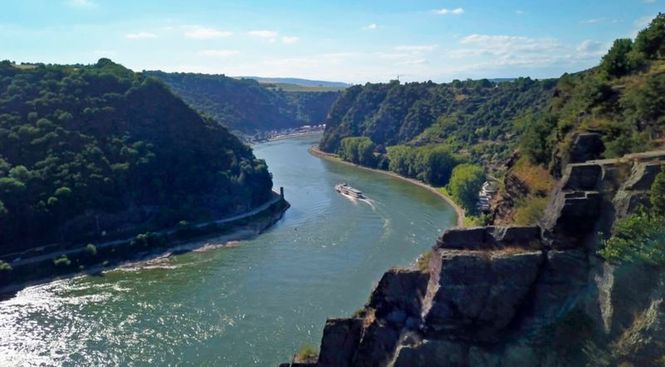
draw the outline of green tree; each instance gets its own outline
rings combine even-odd
[[[602,59],[601,67],[609,76],[618,77],[624,76],[632,70],[632,66],[628,55],[632,49],[633,46],[632,39],[619,39],[615,40],[612,46],[606,55]]]
[[[468,211],[472,213],[476,211],[476,206],[478,198],[478,194],[485,180],[485,176],[483,168],[475,164],[465,163],[457,166],[453,169],[451,178],[447,188],[453,197],[459,203]]]
[[[650,200],[652,208],[655,214],[661,216],[665,217],[665,166],[660,173],[656,177],[651,187],[650,194]]]
[[[635,40],[634,47],[636,51],[643,54],[650,59],[665,58],[665,14],[659,13],[651,22],[647,28],[639,32]]]

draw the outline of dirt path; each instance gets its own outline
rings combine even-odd
[[[464,227],[464,220],[465,216],[464,211],[453,199],[446,195],[436,188],[414,179],[405,177],[389,171],[382,170],[366,167],[342,160],[337,155],[324,152],[320,150],[317,147],[313,146],[307,151],[311,154],[320,158],[363,169],[390,176],[424,188],[435,194],[445,201],[455,210],[457,219],[456,227]]]

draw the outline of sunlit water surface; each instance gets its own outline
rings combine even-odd
[[[412,264],[419,254],[431,246],[439,233],[454,223],[454,213],[450,207],[426,190],[387,176],[313,157],[306,152],[318,137],[305,137],[261,144],[255,147],[256,155],[267,160],[277,188],[282,185],[292,206],[278,224],[257,238],[210,250],[193,252],[107,272],[100,276],[84,276],[26,288],[15,297],[0,303],[0,366],[79,365],[116,365],[129,366],[164,365],[274,366],[281,361],[288,361],[292,353],[304,344],[318,345],[326,317],[348,316],[365,303],[372,287],[389,267]],[[342,180],[361,190],[371,199],[370,203],[349,201],[336,193],[332,187]],[[220,244],[214,240],[207,240],[211,245]]]

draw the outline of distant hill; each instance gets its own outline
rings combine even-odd
[[[287,84],[299,86],[304,87],[319,87],[340,89],[344,89],[349,87],[353,84],[342,82],[330,81],[312,80],[297,78],[275,78],[267,77],[245,76],[236,77],[236,78],[243,79],[250,79],[255,80],[262,84]]]
[[[210,116],[235,132],[245,135],[253,135],[260,132],[298,127],[303,125],[320,124],[325,120],[330,108],[340,94],[336,91],[301,90],[305,88],[315,88],[300,86],[300,90],[280,88],[276,85],[266,86],[253,79],[238,79],[220,75],[215,75],[188,73],[167,73],[159,71],[144,72],[161,80],[171,87],[173,91],[181,97],[195,109]]]

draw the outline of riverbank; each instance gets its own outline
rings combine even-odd
[[[262,233],[282,218],[284,213],[291,205],[278,193],[273,193],[273,198],[262,205],[242,214],[209,222],[171,228],[156,232],[141,234],[134,237],[89,245],[82,245],[76,248],[48,253],[11,262],[11,270],[0,271],[0,295],[5,297],[28,286],[84,274],[97,275],[120,266],[148,261],[157,258],[179,254],[203,248],[215,248],[226,245],[230,242],[251,239]],[[214,238],[219,245],[212,246],[204,240]]]
[[[457,220],[455,225],[458,227],[464,227],[464,221],[465,215],[464,211],[453,199],[436,188],[418,180],[402,176],[392,172],[363,166],[350,162],[344,161],[335,154],[327,153],[322,151],[315,146],[313,146],[308,149],[309,153],[320,158],[348,165],[393,177],[421,187],[435,194],[452,207],[455,211]]]

